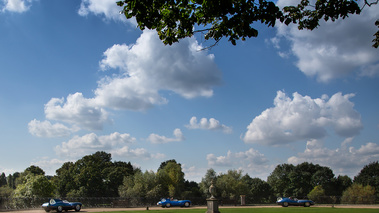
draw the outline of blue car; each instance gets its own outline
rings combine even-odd
[[[172,199],[166,198],[168,199],[163,198],[162,200],[157,203],[157,205],[163,207],[164,209],[164,207],[168,208],[172,206],[189,207],[190,207],[191,203],[191,201],[189,200],[182,200]]]
[[[50,201],[46,203],[42,204],[42,209],[43,207],[46,212],[50,212],[51,210],[55,210],[58,212],[62,212],[63,210],[67,211],[70,210],[74,210],[77,212],[81,211],[82,203],[78,202],[69,202],[65,200],[55,199],[50,199]]]
[[[276,203],[284,207],[288,207],[290,205],[299,206],[310,207],[310,206],[315,204],[315,202],[310,200],[302,199],[298,200],[300,199],[289,197],[279,197]]]

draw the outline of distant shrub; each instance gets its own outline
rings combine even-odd
[[[348,188],[344,191],[341,199],[341,203],[350,204],[374,204],[375,202],[375,190],[372,186],[368,185],[364,186],[360,184],[354,184]]]

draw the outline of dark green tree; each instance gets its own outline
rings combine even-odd
[[[24,173],[30,173],[34,175],[45,175],[45,172],[40,167],[32,165],[32,166],[29,167],[24,170]]]
[[[321,166],[317,164],[308,163],[307,161],[296,166],[286,164],[278,165],[268,178],[268,182],[274,190],[274,194],[278,197],[283,196],[294,196],[300,198],[306,197],[309,192],[314,189],[315,186],[322,186],[325,190],[327,187],[326,194],[328,195],[330,194],[329,189],[333,185],[334,177],[333,171],[330,168]]]
[[[196,198],[194,197],[198,198],[203,197],[203,195],[200,190],[199,184],[198,183],[194,181],[190,181],[186,180],[184,183],[184,189],[182,193],[182,197],[185,198],[192,198],[190,197]]]
[[[285,7],[281,10],[273,1],[265,0],[178,0],[174,1],[158,0],[123,0],[116,3],[123,8],[121,13],[128,19],[135,17],[139,28],[142,30],[146,28],[156,30],[161,40],[166,44],[171,44],[178,41],[183,38],[193,36],[194,33],[199,32],[205,33],[205,40],[213,39],[217,42],[224,37],[228,38],[231,43],[235,45],[237,40],[254,37],[258,37],[258,31],[253,24],[262,23],[270,27],[275,26],[277,19],[286,24],[297,23],[300,29],[308,29],[312,30],[319,26],[319,20],[334,21],[340,18],[344,19],[350,14],[360,14],[361,10],[357,0],[317,0],[315,1],[303,0],[297,5],[290,5]],[[365,1],[365,7],[378,2],[373,2]]]
[[[17,180],[20,176],[20,173],[19,172],[15,172],[13,175],[9,174],[7,178],[7,182],[9,187],[13,189],[15,189],[17,185],[16,182],[16,178]]]
[[[118,191],[119,186],[123,184],[124,177],[126,176],[130,176],[134,174],[134,169],[130,162],[126,163],[127,162],[115,161],[111,166],[104,169],[102,173],[104,174],[105,180],[104,178],[104,182],[106,189],[105,194],[109,195],[107,196],[115,197],[119,196]]]
[[[53,181],[57,187],[57,191],[59,196],[63,197],[67,197],[67,193],[78,188],[74,180],[73,171],[74,167],[74,163],[72,162],[66,162],[58,169],[56,171],[57,176],[53,177]]]
[[[338,177],[334,179],[331,189],[333,191],[328,195],[337,196],[342,196],[342,194],[347,188],[351,186],[353,182],[351,178],[346,175],[343,176],[339,175]]]
[[[254,178],[246,179],[248,178],[244,176],[245,181],[248,183],[250,190],[250,192],[246,195],[246,199],[249,200],[251,200],[252,203],[258,203],[258,204],[262,203],[266,203],[270,202],[272,197],[273,193],[271,186],[265,181],[264,181],[259,178]]]
[[[364,168],[360,171],[358,175],[354,177],[354,183],[360,184],[364,186],[369,185],[373,187],[376,191],[376,194],[379,195],[379,162],[377,161],[364,166]]]
[[[3,173],[5,172],[1,173],[0,178],[0,187],[7,185],[7,181],[5,173]]]
[[[112,162],[111,154],[104,152],[97,152],[93,154],[85,156],[74,163],[70,162],[64,163],[60,169],[56,170],[57,176],[53,178],[54,182],[58,186],[57,189],[59,195],[63,197],[69,196],[72,197],[84,196],[89,197],[114,197],[118,196],[118,189],[120,185],[122,185],[124,177],[130,175],[134,175],[134,169],[130,162],[129,163],[123,162]]]
[[[291,164],[283,164],[276,166],[276,167],[272,173],[268,176],[267,181],[273,190],[274,194],[274,196],[279,197],[283,197],[292,196],[293,192],[293,190],[292,189],[288,187],[288,183],[290,183],[290,174],[294,169],[295,167]]]
[[[181,166],[181,165],[177,163],[175,159],[170,159],[172,160],[168,160],[163,162],[162,161],[157,171],[162,170],[160,169],[164,169],[164,168],[167,164],[171,162],[175,164],[177,164]]]

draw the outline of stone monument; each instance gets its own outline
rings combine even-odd
[[[213,179],[211,182],[211,186],[209,187],[209,191],[211,195],[211,197],[207,199],[207,212],[205,213],[221,213],[218,210],[218,199],[216,199],[214,195],[215,191],[215,188],[213,184]]]

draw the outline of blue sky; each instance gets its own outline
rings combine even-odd
[[[298,31],[295,25],[284,26],[279,23],[274,29],[256,24],[260,36],[232,45],[225,38],[211,50],[199,50],[211,44],[198,35],[170,46],[163,45],[154,31],[139,31],[134,20],[126,20],[113,0],[60,1],[56,0],[1,0],[0,8],[0,172],[11,173],[23,170],[31,165],[37,165],[51,175],[65,162],[74,161],[97,151],[105,151],[112,154],[113,160],[127,161],[144,170],[156,170],[163,161],[173,159],[182,164],[186,179],[200,182],[209,167],[218,172],[225,172],[230,169],[239,169],[253,177],[266,178],[278,164],[289,163],[296,165],[305,161],[330,167],[336,175],[348,175],[353,178],[366,165],[379,159],[379,51],[371,47],[373,35],[377,30],[374,23],[379,16],[378,6],[366,7],[361,14],[342,21],[323,23],[315,31]],[[297,1],[284,1],[288,4]]]

